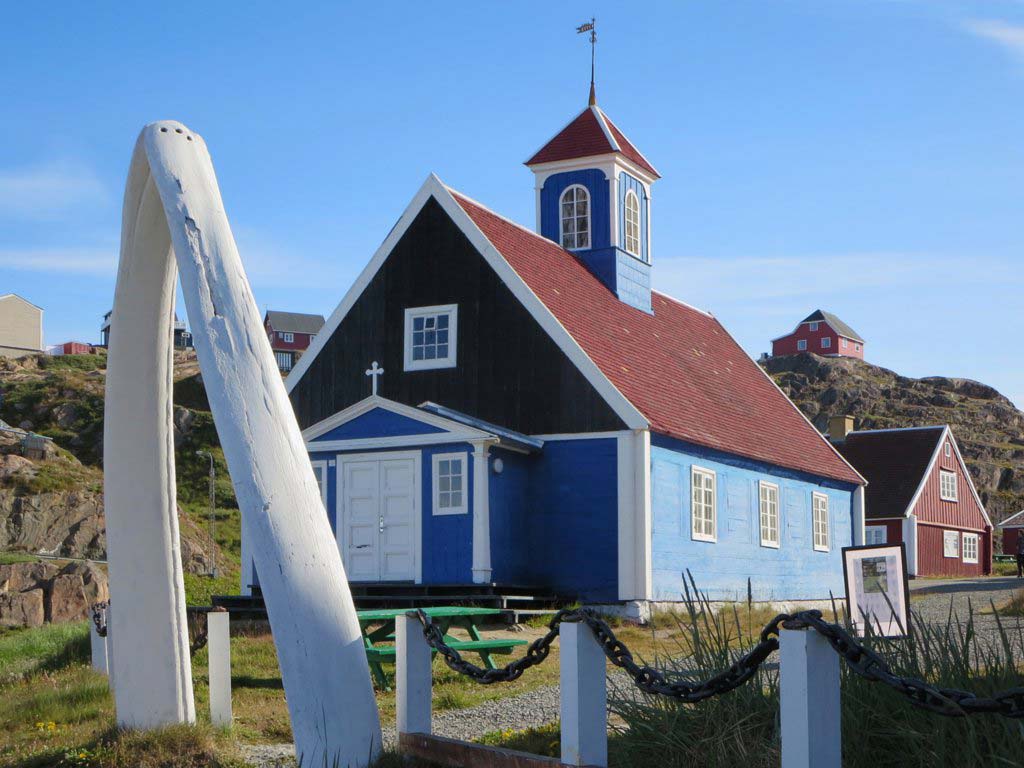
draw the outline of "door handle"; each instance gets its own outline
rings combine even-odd
[[[383,533],[385,528],[383,515],[382,514],[379,518],[379,532]]]

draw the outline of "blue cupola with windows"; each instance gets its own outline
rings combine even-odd
[[[525,163],[536,177],[537,230],[540,234],[573,252],[621,301],[645,312],[651,312],[651,269],[652,259],[650,215],[651,186],[661,176],[597,105],[592,87],[589,105]]]

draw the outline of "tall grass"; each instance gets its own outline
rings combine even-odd
[[[614,676],[609,698],[616,732],[609,745],[612,766],[655,766],[669,768],[698,765],[709,768],[776,768],[780,763],[779,714],[779,671],[773,656],[750,682],[736,690],[693,706],[643,694]],[[942,766],[953,765],[1024,766],[1024,725],[992,714],[950,718],[917,708],[894,691],[856,676],[842,663],[842,695],[843,765],[849,768],[879,768],[883,766]],[[1024,655],[1024,635],[1020,623],[998,623],[994,632],[978,634],[973,609],[959,617],[951,611],[943,623],[929,624],[914,616],[907,640],[870,639],[865,642],[879,651],[896,674],[985,695],[1023,684],[1019,668]],[[705,598],[693,596],[687,600],[687,613],[676,616],[680,630],[674,647],[664,647],[654,664],[675,679],[704,679],[728,666],[740,652],[758,642],[750,609],[736,608],[715,614]]]

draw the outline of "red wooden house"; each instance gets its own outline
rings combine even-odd
[[[264,325],[280,371],[284,373],[289,372],[325,324],[323,315],[273,311],[267,311],[264,320]]]
[[[1024,510],[1007,518],[997,526],[1003,532],[1002,541],[1002,553],[1008,555],[1016,555],[1018,538],[1024,525]]]
[[[865,503],[865,543],[906,543],[909,574],[913,576],[979,576],[991,573],[993,527],[978,495],[952,432],[947,425],[915,428],[854,431],[836,441],[838,450],[868,481]]]
[[[797,354],[803,352],[810,352],[825,356],[843,356],[864,359],[864,340],[848,325],[832,313],[818,309],[798,324],[794,331],[784,336],[772,340],[772,355],[777,356]]]

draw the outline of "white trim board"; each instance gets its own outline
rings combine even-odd
[[[341,425],[378,408],[451,433],[457,433],[469,439],[483,439],[495,436],[491,433],[473,428],[462,423],[453,421],[424,410],[384,398],[378,395],[372,395],[302,430],[302,437],[307,443]],[[443,438],[443,433],[431,433],[422,435],[401,436],[404,439],[422,437]],[[331,442],[351,442],[347,441],[329,441]],[[327,445],[328,440],[320,444]]]
[[[313,344],[301,358],[286,380],[286,388],[291,391],[318,355],[387,258],[391,251],[430,198],[434,198],[518,300],[630,429],[646,429],[649,425],[642,413],[619,391],[542,301],[535,294],[476,225],[447,188],[436,175],[430,174],[385,240],[330,317]],[[509,221],[468,197],[461,196],[504,220]],[[510,222],[535,238],[540,236],[520,225]]]

